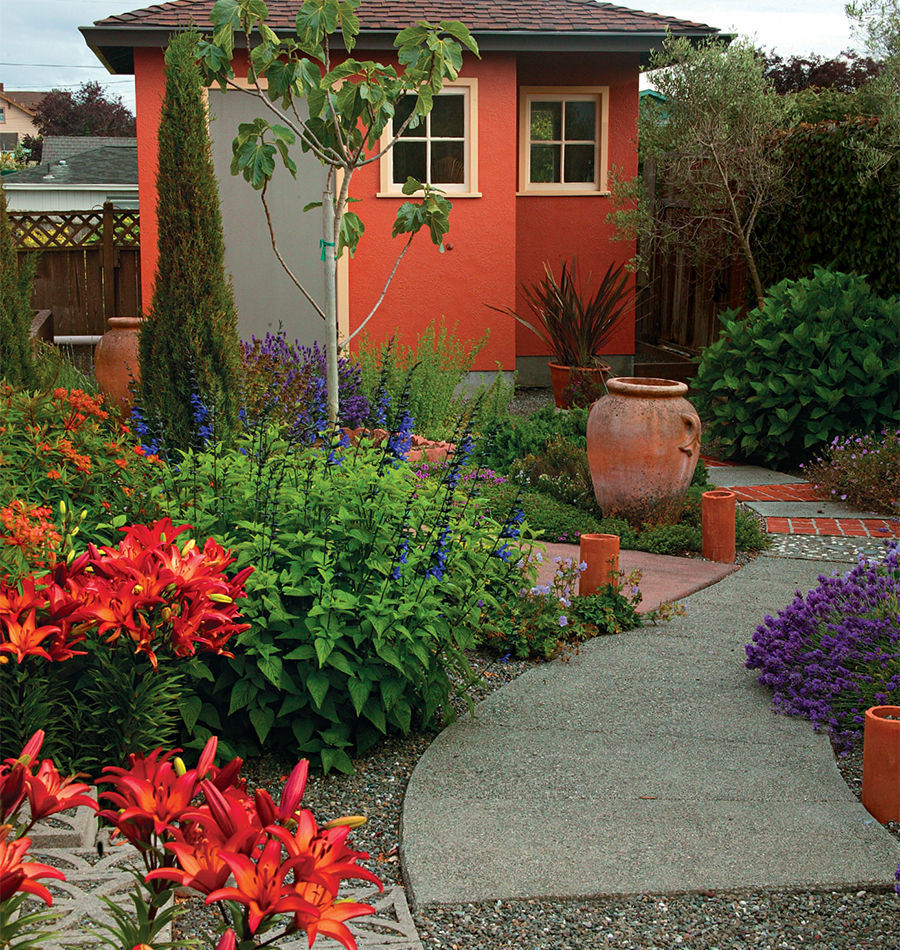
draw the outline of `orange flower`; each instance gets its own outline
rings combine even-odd
[[[61,473],[56,469],[51,469],[46,472],[47,477],[53,480],[61,479]]]
[[[127,460],[123,458],[119,458],[115,460],[115,465],[122,469],[127,468],[128,464]]]
[[[12,829],[10,825],[2,825],[0,829],[0,904],[17,892],[31,893],[45,901],[48,906],[52,904],[52,897],[47,887],[36,882],[38,878],[45,877],[66,880],[62,871],[45,864],[22,861],[32,842],[27,837],[6,841]]]
[[[83,805],[97,812],[99,806],[92,798],[84,794],[90,790],[90,785],[74,782],[75,776],[61,778],[54,763],[46,758],[41,763],[37,772],[26,777],[27,790],[32,820],[41,820],[64,810]]]

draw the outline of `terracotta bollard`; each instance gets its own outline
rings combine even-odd
[[[580,560],[587,564],[587,568],[581,575],[579,581],[579,594],[583,596],[593,594],[607,585],[615,582],[618,569],[620,542],[619,536],[608,534],[581,534],[580,539]]]
[[[722,489],[704,492],[702,496],[702,555],[705,559],[716,562],[731,563],[735,560],[736,549],[735,534],[735,519],[736,497],[734,492]]]
[[[863,805],[875,819],[882,823],[900,820],[900,706],[875,706],[865,711],[862,791],[861,798]]]

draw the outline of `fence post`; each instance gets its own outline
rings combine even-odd
[[[113,207],[112,202],[106,201],[103,206],[102,236],[103,246],[103,262],[102,266],[104,318],[108,319],[116,314],[115,275],[115,251],[114,240]]]

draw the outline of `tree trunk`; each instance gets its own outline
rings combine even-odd
[[[323,229],[322,254],[325,270],[325,327],[326,337],[325,344],[326,368],[327,410],[329,423],[333,428],[337,425],[339,413],[338,352],[337,299],[336,286],[336,273],[335,188],[335,177],[333,169],[328,176],[326,188],[323,194]]]

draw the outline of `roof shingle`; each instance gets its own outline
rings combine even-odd
[[[594,0],[362,0],[358,15],[362,32],[396,31],[420,20],[435,22],[449,19],[460,20],[474,33],[620,33],[717,32],[707,25],[655,13],[644,12]],[[206,27],[214,0],[172,0],[168,2],[94,21],[96,27],[175,28],[185,26],[192,20],[198,28]],[[268,0],[269,24],[275,30],[292,30],[300,0]]]

